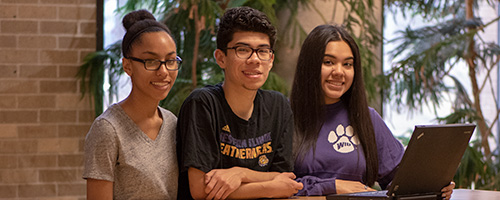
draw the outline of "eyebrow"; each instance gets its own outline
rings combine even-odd
[[[147,52],[143,52],[142,54],[147,54],[159,57],[161,56],[157,54],[157,53],[149,51],[145,51]],[[172,52],[167,53],[167,56],[169,56],[177,53],[174,51],[170,51]]]
[[[336,59],[337,59],[337,57],[333,55],[329,54],[325,54],[325,57],[330,57]],[[348,57],[345,59],[343,60],[354,60],[354,58],[355,57],[351,56],[349,57]]]
[[[240,46],[238,45],[242,46],[241,45],[250,47],[251,45],[247,43],[242,42],[238,42],[233,46]],[[261,47],[270,47],[270,45],[268,44],[261,44],[257,46],[258,48]]]

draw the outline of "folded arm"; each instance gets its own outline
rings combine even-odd
[[[193,168],[188,168],[189,183],[192,197],[195,199],[224,199],[228,198],[235,199],[263,198],[264,197],[272,198],[281,197],[290,197],[302,188],[302,184],[298,183],[292,179],[296,177],[291,173],[267,172],[259,172],[244,168],[238,167],[234,167],[229,169],[218,169],[205,173],[203,171]]]

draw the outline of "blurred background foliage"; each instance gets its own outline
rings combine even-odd
[[[184,59],[176,81],[167,98],[161,101],[159,105],[177,114],[183,101],[193,89],[209,84],[220,83],[223,79],[223,73],[216,63],[212,53],[216,50],[215,36],[217,28],[216,23],[226,9],[231,7],[248,6],[258,9],[266,13],[273,23],[277,23],[276,13],[278,9],[292,7],[297,9],[299,4],[308,4],[309,0],[260,0],[256,1],[244,0],[235,0],[231,1],[223,0],[214,1],[210,0],[127,0],[124,6],[118,8],[115,12],[122,16],[131,11],[146,8],[160,18],[158,20],[167,24],[172,33],[177,44],[177,53]],[[104,91],[102,87],[105,69],[109,71],[108,80],[110,85],[109,94],[110,102],[117,97],[119,88],[118,79],[123,73],[121,62],[121,39],[103,50],[92,53],[86,57],[78,75],[81,81],[81,89],[82,95],[88,94],[93,100],[96,117],[103,112],[103,101]],[[262,88],[276,90],[288,95],[288,88],[283,79],[273,72],[271,72],[268,80]]]
[[[470,188],[496,190],[500,189],[500,169],[498,148],[491,150],[488,139],[493,137],[491,129],[498,119],[487,121],[482,113],[480,94],[488,92],[483,85],[492,82],[492,69],[497,69],[500,52],[498,44],[487,42],[480,35],[484,28],[498,21],[498,18],[485,22],[474,15],[478,8],[478,2],[471,0],[448,1],[442,0],[383,0],[384,12],[402,13],[405,18],[420,17],[426,22],[426,26],[417,28],[407,27],[398,33],[398,38],[385,38],[384,42],[398,44],[391,53],[391,68],[383,73],[376,73],[374,62],[382,62],[373,51],[383,42],[380,28],[376,26],[377,19],[374,9],[381,1],[367,0],[344,0],[339,1],[345,9],[343,23],[358,43],[360,48],[367,92],[371,101],[382,96],[384,102],[395,101],[395,109],[407,108],[412,112],[421,112],[424,104],[437,109],[445,98],[451,94],[456,96],[450,115],[436,119],[441,123],[473,123],[477,125],[476,134],[481,136],[471,142],[463,158],[454,180],[459,188]],[[297,39],[302,42],[307,33],[297,20],[299,7],[315,10],[314,0],[128,0],[124,6],[117,9],[116,13],[121,15],[142,8],[152,11],[160,20],[168,25],[176,40],[179,54],[184,60],[175,84],[167,98],[160,102],[160,106],[177,113],[183,101],[194,88],[223,81],[223,72],[217,65],[213,57],[218,20],[227,8],[241,6],[249,6],[265,12],[274,24],[285,23],[285,28],[278,31],[278,42],[291,43],[294,47]],[[119,90],[118,79],[123,73],[121,62],[121,40],[101,50],[90,54],[86,57],[78,75],[81,81],[82,97],[86,95],[93,100],[97,117],[103,111],[104,81],[104,73],[108,70],[109,98],[116,98]],[[272,71],[263,89],[277,90],[288,96],[288,87],[281,77]],[[465,67],[469,74],[469,80],[464,81],[450,73],[451,69]],[[277,19],[277,13],[285,9],[292,14],[286,19]],[[498,1],[490,0],[482,0],[492,6],[497,5]],[[478,70],[486,74],[486,78],[478,79]],[[465,84],[471,84],[472,91],[467,91]],[[452,79],[452,85],[444,81]],[[282,58],[276,57],[277,62]]]
[[[124,6],[118,8],[115,12],[122,16],[131,11],[144,8],[149,10],[159,17],[159,20],[167,24],[177,42],[178,53],[184,60],[173,88],[167,98],[160,102],[160,106],[164,107],[176,114],[184,100],[194,88],[201,87],[208,84],[214,84],[223,81],[223,73],[214,60],[213,53],[216,47],[215,36],[217,29],[217,21],[222,15],[225,9],[232,7],[247,6],[261,10],[267,15],[275,26],[279,28],[278,24],[285,24],[284,30],[278,30],[278,43],[292,43],[292,46],[301,47],[294,42],[303,40],[308,35],[297,19],[299,7],[318,11],[312,0],[165,0],[127,0]],[[86,57],[78,75],[80,79],[82,96],[88,94],[94,104],[96,117],[103,112],[103,103],[104,89],[102,88],[105,70],[109,71],[107,76],[110,87],[108,96],[110,102],[117,98],[119,88],[118,81],[123,72],[121,64],[120,40],[101,51],[93,52]],[[371,97],[379,96],[379,91],[377,91],[375,82],[370,65],[380,60],[372,53],[372,49],[381,44],[381,35],[373,20],[373,1],[346,0],[341,2],[345,9],[344,21],[347,29],[353,33],[355,28],[359,34],[354,35],[361,48],[365,71],[365,78],[370,81],[367,87]],[[288,96],[289,87],[279,75],[271,71],[270,76],[262,88],[279,91]],[[290,12],[290,17],[286,19],[277,19],[277,13],[284,10]],[[283,58],[276,56],[275,63]],[[328,23],[325,18],[323,23]]]
[[[498,17],[490,21],[485,21],[478,17],[479,3],[485,4],[494,8],[498,6],[498,1],[490,0],[459,0],[455,1],[433,0],[385,0],[385,7],[388,12],[400,13],[406,18],[420,17],[426,26],[416,28],[409,25],[397,33],[398,37],[394,38],[388,38],[388,42],[397,44],[395,49],[390,53],[392,60],[390,69],[379,78],[385,100],[393,100],[396,105],[394,109],[406,108],[412,111],[421,111],[424,105],[433,107],[435,112],[445,99],[452,99],[451,114],[444,117],[437,117],[438,123],[472,123],[477,125],[474,138],[464,155],[460,166],[454,178],[457,187],[496,190],[500,189],[500,169],[498,148],[492,149],[488,139],[495,140],[492,129],[497,122],[500,111],[497,104],[498,96],[492,88],[496,87],[497,75],[493,70],[498,70],[498,64],[500,57],[500,47],[481,35],[487,27],[498,22]],[[496,117],[492,120],[487,120],[482,109],[483,101],[494,102],[497,109],[493,111]],[[468,78],[458,77],[450,72],[454,70],[460,70],[468,72]],[[493,99],[479,98],[483,95],[490,95]]]

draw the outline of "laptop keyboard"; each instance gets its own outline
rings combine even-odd
[[[348,194],[351,196],[387,196],[387,192],[389,191],[386,190],[380,190],[382,191],[378,191],[362,192]]]

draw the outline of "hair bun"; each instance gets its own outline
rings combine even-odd
[[[136,23],[137,22],[144,20],[152,20],[156,21],[156,18],[148,11],[144,9],[140,9],[142,10],[133,11],[127,14],[123,19],[122,23],[125,29],[128,31],[130,27]]]

